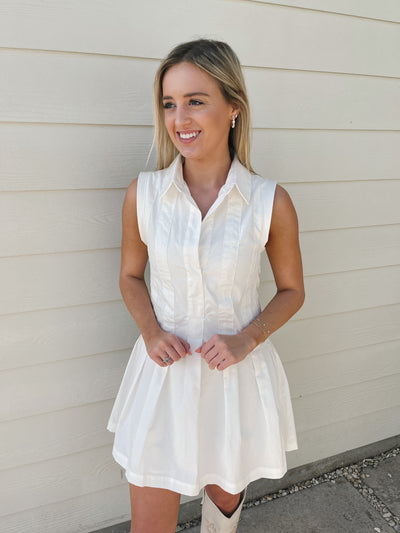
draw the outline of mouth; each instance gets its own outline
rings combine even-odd
[[[184,142],[190,142],[197,138],[199,136],[200,132],[200,130],[196,130],[198,131],[178,131],[177,134],[179,139]]]

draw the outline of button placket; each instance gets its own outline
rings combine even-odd
[[[190,210],[188,224],[194,230],[187,233],[187,238],[191,241],[186,243],[184,255],[185,265],[187,276],[187,302],[189,329],[194,342],[198,343],[198,347],[203,341],[204,309],[204,291],[202,271],[200,261],[199,250],[202,227],[201,213],[194,201],[186,197],[185,200],[189,202]]]

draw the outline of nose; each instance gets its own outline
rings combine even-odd
[[[186,125],[191,122],[190,121],[190,116],[186,107],[187,106],[177,106],[176,110],[175,119],[176,126],[179,128],[180,127]]]

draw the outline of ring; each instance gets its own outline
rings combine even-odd
[[[169,362],[171,358],[168,356],[165,360],[164,358],[164,362],[167,363]]]

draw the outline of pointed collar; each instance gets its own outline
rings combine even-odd
[[[235,156],[231,164],[225,184],[221,187],[220,194],[228,194],[232,188],[235,186],[247,204],[250,202],[251,190],[251,173],[245,166],[241,164],[236,155]],[[170,166],[165,169],[166,174],[161,193],[161,197],[174,185],[178,191],[183,192],[188,189],[186,182],[184,181],[182,169],[182,159],[179,153]]]

